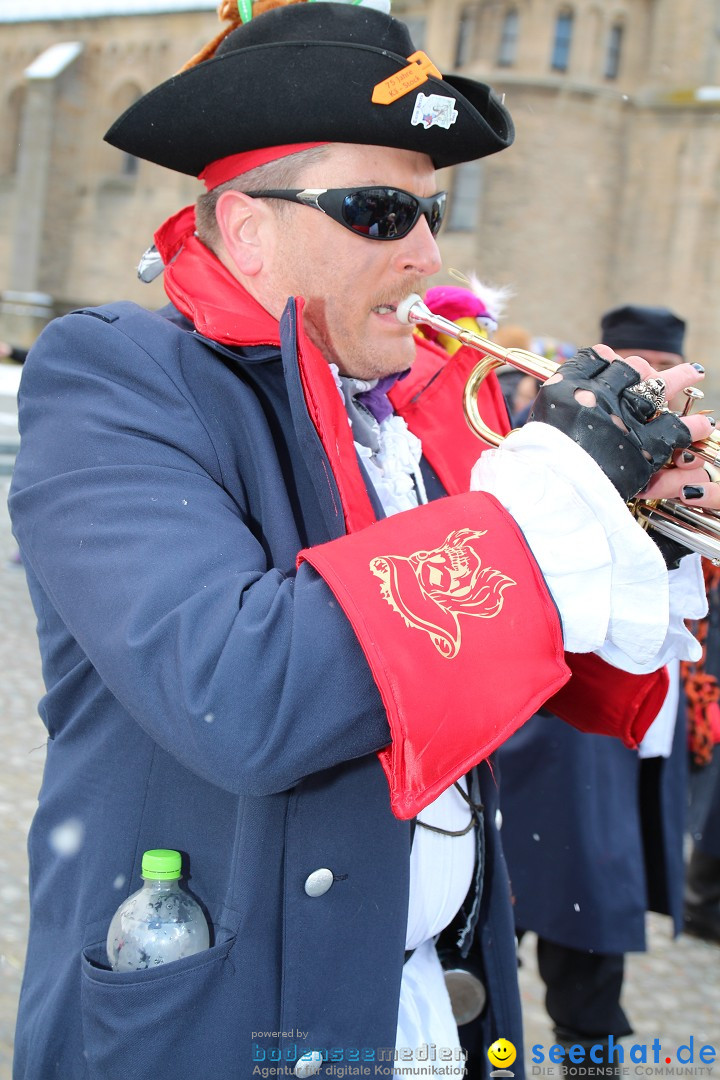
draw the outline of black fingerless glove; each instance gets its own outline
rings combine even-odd
[[[678,541],[671,539],[660,534],[654,528],[648,534],[656,544],[663,556],[666,566],[668,570],[677,569],[682,558],[687,555],[692,553],[691,549],[686,547]]]
[[[672,413],[664,412],[652,419],[654,412],[652,404],[645,397],[628,392],[629,388],[641,381],[638,372],[621,361],[607,362],[591,348],[585,348],[558,369],[561,381],[541,387],[528,418],[548,424],[563,431],[593,458],[626,502],[645,488],[652,475],[669,460],[674,450],[690,446],[691,436],[688,427]],[[597,403],[591,407],[582,405],[574,398],[577,390],[591,391]],[[626,430],[622,430],[613,420],[613,416],[621,418]]]

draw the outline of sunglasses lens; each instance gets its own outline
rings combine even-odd
[[[406,235],[414,225],[418,215],[418,203],[413,197],[405,193],[391,189],[374,189],[370,188],[348,194],[343,201],[342,211],[344,222],[352,229],[362,235],[380,239],[400,238]]]
[[[446,194],[443,192],[434,199],[431,208],[428,223],[433,236],[437,236],[443,221],[446,201]]]

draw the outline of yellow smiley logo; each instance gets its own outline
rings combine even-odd
[[[508,1040],[503,1038],[499,1038],[490,1046],[487,1052],[488,1059],[492,1065],[502,1068],[512,1065],[516,1058],[517,1054],[515,1046]]]

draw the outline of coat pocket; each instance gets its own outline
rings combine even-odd
[[[81,964],[81,1003],[84,1040],[89,1080],[156,1080],[160,1077],[172,1076],[174,1080],[228,1080],[235,1075],[228,1059],[236,1056],[227,1048],[224,1053],[217,1038],[218,1026],[228,1022],[233,1012],[233,987],[234,965],[230,955],[236,936],[219,928],[213,946],[205,951],[150,970],[114,973],[108,966],[104,940],[83,948]]]

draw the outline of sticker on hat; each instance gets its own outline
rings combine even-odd
[[[454,107],[456,99],[437,94],[426,95],[420,92],[416,99],[411,122],[413,126],[422,125],[426,129],[437,126],[447,129],[458,119],[458,112]]]
[[[417,50],[407,58],[408,62],[407,66],[385,80],[374,86],[371,100],[375,104],[388,105],[425,83],[430,75],[438,79],[442,79],[442,74],[425,53],[421,50]]]

